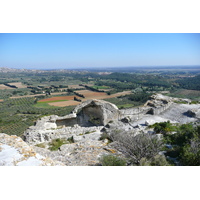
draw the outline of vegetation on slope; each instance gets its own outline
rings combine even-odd
[[[51,115],[55,114],[56,115],[63,116],[70,113],[74,107],[74,106],[65,107],[61,108],[52,106],[44,107],[35,107],[35,98],[31,97],[27,97],[25,98],[9,99],[5,100],[2,102],[0,102],[0,132],[5,133],[11,135],[16,135],[21,136],[26,129],[34,124],[38,118],[39,118],[46,115]]]

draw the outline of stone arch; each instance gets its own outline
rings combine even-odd
[[[119,111],[117,107],[113,104],[102,100],[98,100],[94,99],[96,100],[91,100],[84,102],[80,105],[79,105],[74,109],[74,113],[76,113],[77,117],[77,121],[79,125],[84,126],[102,126],[106,125],[109,121],[114,120],[118,120],[119,115]]]

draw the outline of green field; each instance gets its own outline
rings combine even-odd
[[[52,106],[47,103],[59,102],[66,101],[68,100],[55,100],[53,101],[49,101],[41,102],[37,102],[34,106],[34,107],[39,108],[50,108],[54,107],[55,109],[55,106]]]
[[[22,136],[25,130],[29,127],[33,125],[40,118],[44,116],[50,115],[54,115],[63,116],[69,114],[74,108],[74,106],[63,107],[61,108],[53,106],[51,106],[44,102],[40,103],[36,106],[35,102],[35,98],[31,97],[24,97],[26,98],[10,99],[5,100],[2,102],[0,102],[0,133],[5,133],[11,135],[15,135]]]
[[[196,90],[195,90],[179,89],[177,90],[171,91],[169,95],[168,93],[167,96],[170,96],[180,98],[188,98],[188,99],[200,101],[200,91]]]

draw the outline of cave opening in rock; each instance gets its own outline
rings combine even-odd
[[[77,115],[77,120],[79,125],[84,126],[102,126],[104,124],[103,111],[101,107],[102,106],[94,105],[89,105],[83,108],[82,109]]]
[[[148,111],[146,114],[154,115],[154,109],[152,108],[149,110]]]

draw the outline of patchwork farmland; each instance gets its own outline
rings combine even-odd
[[[38,103],[42,102],[46,103],[45,102],[52,106],[64,107],[67,106],[77,105],[81,103],[82,102],[74,101],[74,97],[76,97],[82,101],[85,101],[91,99],[106,99],[121,96],[129,94],[131,94],[131,91],[126,91],[117,93],[110,95],[104,92],[95,92],[87,90],[78,90],[76,92],[85,96],[85,98],[81,98],[75,95],[71,96],[67,96],[53,97],[45,99],[38,101]]]

